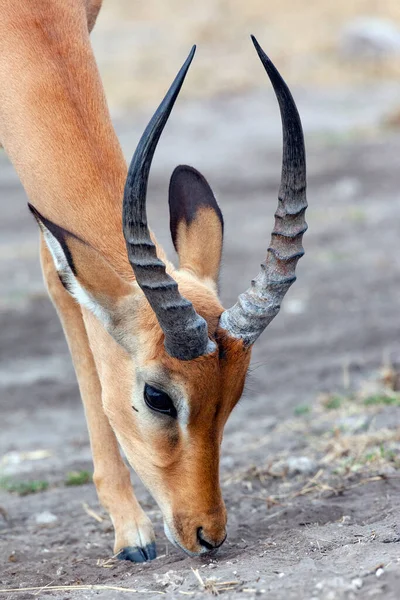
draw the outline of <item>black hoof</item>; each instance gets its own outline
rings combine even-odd
[[[143,548],[131,546],[124,548],[117,554],[117,558],[121,560],[127,560],[139,563],[144,562],[155,559],[157,555],[156,552],[156,546],[155,542],[150,543]]]

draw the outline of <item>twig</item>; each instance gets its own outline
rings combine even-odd
[[[268,515],[262,519],[264,521],[272,519],[278,516],[286,511],[286,508],[283,508],[283,509],[276,511],[276,512],[269,515]]]
[[[293,493],[290,497],[294,498],[298,496],[304,495],[311,492],[313,488],[313,487],[324,472],[323,469],[320,469],[303,487],[302,489],[298,491]]]
[[[198,569],[191,568],[196,578],[199,582],[203,590],[210,592],[214,595],[219,595],[219,592],[226,591],[231,591],[235,587],[243,583],[239,581],[228,581],[220,582],[216,580],[212,579],[204,581],[200,574]]]
[[[9,593],[47,591],[76,591],[80,590],[91,591],[101,591],[108,590],[133,593],[144,593],[165,594],[165,592],[152,590],[138,590],[130,588],[115,586],[95,584],[93,585],[75,585],[55,586],[51,585],[42,587],[9,588],[0,589],[0,593]]]
[[[202,587],[205,588],[205,585],[203,580],[200,574],[198,569],[194,569],[192,568],[191,567],[192,571]]]
[[[40,593],[50,586],[51,585],[53,584],[54,580],[50,582],[41,588],[41,589],[34,593],[35,596],[39,595],[39,593]]]
[[[82,504],[83,508],[88,515],[93,518],[98,522],[100,523],[104,521],[103,517],[102,517],[92,509],[89,506],[86,502],[83,502]]]

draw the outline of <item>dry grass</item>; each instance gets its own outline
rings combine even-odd
[[[83,502],[82,505],[84,510],[88,516],[89,516],[98,522],[101,523],[104,521],[104,518],[91,508],[90,507],[86,502]]]
[[[165,592],[153,590],[139,590],[132,588],[108,585],[97,585],[93,584],[93,585],[50,585],[38,587],[5,588],[0,590],[0,594],[22,593],[27,592],[35,592],[35,595],[53,591],[64,591],[68,592],[81,591],[104,591],[106,590],[120,592],[146,594],[146,593],[159,594],[164,594]]]
[[[234,591],[240,584],[241,586],[241,581],[222,581],[222,582],[215,578],[211,578],[203,579],[198,569],[191,569],[196,578],[199,583],[202,590],[211,594],[217,596],[222,592],[230,591]]]
[[[387,419],[387,425],[377,428],[375,422],[380,413],[385,410],[394,411],[400,404],[400,381],[399,372],[391,366],[384,366],[376,376],[362,382],[356,391],[342,395],[334,394],[321,394],[314,404],[309,406],[307,411],[298,411],[296,418],[279,426],[260,443],[274,445],[274,438],[289,434],[307,445],[301,450],[301,456],[307,457],[318,468],[312,477],[300,474],[296,476],[289,472],[287,451],[276,455],[265,465],[251,467],[231,473],[222,483],[226,486],[239,483],[247,490],[240,497],[262,500],[270,508],[290,505],[295,498],[311,494],[328,496],[342,494],[351,489],[371,483],[400,477],[400,431],[398,427],[391,428],[391,415]],[[273,480],[277,481],[274,496],[267,493]],[[272,517],[280,513],[279,509]]]

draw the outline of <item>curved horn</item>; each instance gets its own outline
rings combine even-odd
[[[170,355],[181,360],[191,360],[214,349],[208,337],[208,330],[206,321],[196,313],[191,303],[180,295],[177,284],[173,278],[167,274],[165,264],[157,257],[156,248],[151,238],[147,223],[146,206],[147,185],[152,159],[162,132],[178,95],[195,52],[194,45],[188,57],[142,135],[130,165],[124,192],[123,207],[123,229],[129,260],[138,283],[155,313],[165,337],[165,348]]]
[[[295,268],[299,258],[303,256],[302,237],[307,228],[304,216],[307,207],[306,194],[306,170],[304,140],[300,118],[293,98],[286,84],[273,64],[261,48],[254,36],[251,36],[256,50],[273,86],[280,107],[283,135],[283,146],[282,169],[278,208],[275,214],[275,224],[265,262],[261,266],[261,271],[251,283],[251,287],[239,297],[237,303],[231,308],[223,312],[220,319],[220,326],[233,336],[244,340],[245,345],[252,345],[279,311],[282,300],[288,289],[295,280]]]

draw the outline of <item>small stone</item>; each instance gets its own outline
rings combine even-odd
[[[40,525],[46,525],[51,524],[57,521],[58,517],[52,513],[48,511],[44,511],[35,515],[35,522]]]
[[[309,571],[313,570],[314,572],[317,568],[314,559],[310,558],[311,557],[308,557],[301,559],[298,566],[299,569],[305,571]]]
[[[363,584],[363,580],[360,578],[354,578],[351,583],[352,589],[356,590],[357,589],[361,589],[361,588]]]
[[[367,415],[351,415],[340,419],[336,421],[336,424],[339,429],[348,433],[360,433],[368,430],[370,424],[373,420]]]
[[[304,299],[296,298],[288,298],[283,305],[284,311],[288,314],[300,314],[304,313],[307,307],[307,303]]]
[[[339,196],[344,199],[351,199],[355,197],[361,193],[362,188],[361,183],[358,179],[351,177],[344,177],[337,180],[333,186],[332,192],[338,197]]]
[[[317,463],[313,460],[305,456],[296,457],[294,456],[288,458],[286,462],[287,467],[289,476],[294,476],[299,474],[306,475],[311,475],[315,473],[318,467]]]
[[[384,573],[384,569],[380,567],[376,570],[376,572],[375,573],[377,578],[380,578]]]
[[[349,515],[343,515],[341,519],[341,524],[349,524],[351,521],[351,516]]]
[[[235,461],[233,457],[228,455],[221,457],[221,467],[222,467],[228,470],[229,469],[233,469],[235,466]]]
[[[166,588],[168,587],[172,590],[174,590],[181,586],[184,580],[183,576],[173,570],[168,570],[164,575],[154,574],[153,576],[158,584],[159,584]]]
[[[400,54],[400,32],[394,23],[389,20],[372,18],[359,18],[348,23],[342,31],[339,43],[339,51],[346,58],[362,60],[377,59]]]
[[[382,542],[385,543],[399,543],[400,541],[400,534],[396,533],[397,532],[394,532],[390,533],[381,539]]]

